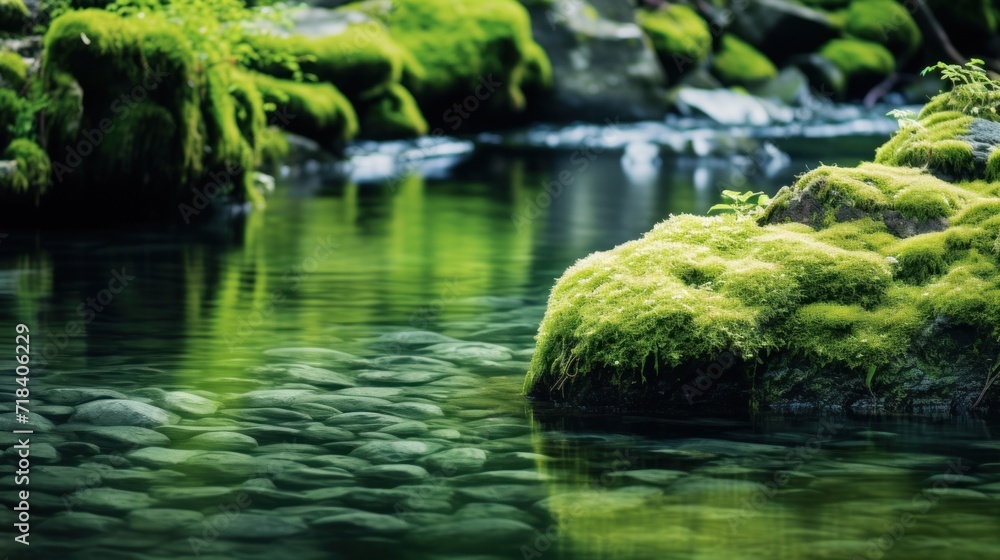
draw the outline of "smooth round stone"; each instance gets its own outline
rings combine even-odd
[[[524,544],[534,542],[534,530],[530,525],[517,521],[502,519],[464,519],[448,523],[417,528],[409,533],[408,540],[423,546],[433,547],[437,551],[481,551],[485,549],[495,553],[499,550],[517,550]]]
[[[104,484],[110,487],[135,491],[147,491],[152,485],[175,484],[184,478],[184,475],[175,471],[165,470],[150,471],[142,469],[128,468],[109,471],[102,474]]]
[[[112,517],[84,512],[67,512],[63,511],[42,522],[39,527],[45,533],[80,534],[84,535],[99,534],[109,534],[121,529],[125,524],[122,520]]]
[[[77,388],[58,388],[45,390],[45,401],[52,404],[74,406],[100,399],[115,399],[128,400],[127,396],[120,392],[107,389]]]
[[[159,405],[164,409],[188,416],[194,416],[198,417],[212,415],[217,411],[219,406],[216,402],[200,396],[185,392],[176,391],[165,393],[159,400]]]
[[[352,432],[342,428],[327,426],[317,423],[309,426],[299,432],[299,437],[304,441],[315,443],[341,442],[354,440],[355,436]]]
[[[100,448],[97,446],[89,443],[73,441],[69,441],[56,444],[56,449],[63,455],[69,457],[89,457],[100,453]]]
[[[255,458],[244,454],[233,452],[217,451],[219,452],[201,452],[183,461],[177,466],[182,470],[189,471],[215,479],[232,480],[245,480],[260,469],[267,466],[259,464]]]
[[[450,476],[455,474],[470,473],[481,470],[487,458],[487,452],[477,448],[454,448],[428,456],[421,463],[432,472],[441,473]]]
[[[299,430],[294,428],[279,426],[254,425],[244,427],[239,430],[243,434],[253,438],[263,444],[269,444],[295,440],[298,436]]]
[[[323,423],[327,425],[339,427],[350,430],[355,431],[359,428],[366,428],[362,431],[369,431],[378,430],[395,424],[408,422],[407,419],[392,415],[370,412],[346,412],[329,418]]]
[[[251,371],[259,376],[280,377],[323,387],[352,387],[357,384],[353,379],[342,373],[328,369],[302,364],[294,364],[292,365],[272,365],[255,368]]]
[[[458,430],[452,429],[439,429],[428,432],[428,436],[435,438],[449,440],[458,440],[462,438],[462,434]]]
[[[160,505],[172,507],[198,509],[216,506],[231,501],[235,490],[228,487],[205,486],[193,487],[180,487],[171,486],[152,489],[150,494]]]
[[[454,484],[466,486],[477,485],[505,484],[512,483],[516,484],[545,482],[550,481],[552,477],[546,474],[531,470],[498,470],[458,476],[451,479]]]
[[[42,406],[36,406],[31,408],[31,412],[44,416],[48,418],[62,421],[68,418],[75,412],[75,408],[71,406],[47,405]]]
[[[363,386],[361,387],[354,387],[335,391],[336,395],[368,397],[383,399],[392,399],[400,397],[404,394],[404,390],[399,388],[391,387],[379,387]]]
[[[99,486],[102,482],[102,476],[100,472],[77,467],[55,466],[40,466],[31,469],[30,480],[30,490],[37,490],[54,494],[67,494],[81,489]]]
[[[143,493],[100,487],[84,489],[72,494],[67,498],[73,506],[73,511],[90,511],[105,514],[122,514],[134,510],[152,507],[155,503],[153,499]]]
[[[384,408],[385,412],[394,415],[410,419],[421,420],[443,417],[444,413],[440,407],[431,404],[411,402],[404,402],[402,403],[396,403],[389,405]]]
[[[531,430],[530,426],[523,424],[508,424],[502,423],[493,425],[483,425],[476,428],[476,433],[481,437],[489,439],[501,439],[519,436],[529,434]]]
[[[453,374],[449,372],[417,371],[398,371],[376,370],[358,372],[357,378],[360,382],[384,385],[399,386],[421,385],[441,379]]]
[[[355,396],[336,394],[325,394],[318,396],[314,395],[309,398],[308,402],[321,404],[333,407],[346,413],[355,412],[372,412],[380,410],[392,402],[379,398]]]
[[[392,435],[403,438],[414,437],[418,437],[428,433],[429,429],[427,425],[422,422],[414,421],[402,422],[390,425],[379,429],[378,432]]]
[[[102,426],[124,426],[155,427],[170,423],[176,420],[174,416],[159,407],[134,401],[118,399],[106,399],[98,401],[93,401],[77,406],[76,411],[70,419],[70,423],[81,423]]]
[[[500,503],[514,505],[532,504],[546,498],[548,493],[545,487],[541,485],[503,484],[496,484],[462,488],[457,490],[458,494],[469,501],[478,502]]]
[[[311,525],[313,521],[325,517],[356,513],[358,511],[352,508],[336,506],[319,506],[310,504],[310,505],[287,506],[275,508],[270,513],[286,516],[296,517],[303,519],[306,523]]]
[[[924,484],[932,484],[936,482],[942,482],[949,485],[968,486],[982,483],[981,479],[971,476],[963,475],[959,475],[951,473],[942,473],[940,474],[936,474],[927,478]]]
[[[370,462],[359,458],[340,455],[322,455],[303,461],[303,463],[311,467],[319,468],[330,467],[342,469],[350,472],[354,472],[372,465]]]
[[[281,488],[298,489],[307,489],[324,488],[332,486],[341,486],[354,483],[354,475],[345,470],[332,467],[322,468],[301,467],[293,469],[288,469],[277,473],[273,479],[276,485]]]
[[[251,437],[239,433],[231,432],[212,432],[197,435],[188,440],[185,444],[186,447],[197,449],[201,449],[219,451],[250,451],[258,447],[257,441]]]
[[[398,441],[375,441],[367,443],[353,450],[349,455],[378,464],[410,462],[439,451],[441,446],[437,444],[406,440]]]
[[[479,342],[450,342],[437,344],[427,347],[425,350],[434,356],[445,359],[464,362],[472,362],[476,363],[484,361],[502,362],[510,360],[514,357],[508,348],[494,344]]]
[[[380,368],[392,369],[399,367],[415,367],[427,369],[446,369],[455,367],[453,363],[438,359],[421,356],[392,355],[394,356],[383,356],[372,360],[373,364]]]
[[[398,436],[386,433],[376,432],[362,432],[358,434],[358,440],[368,441],[372,440],[385,441],[394,441],[398,440],[403,439]]]
[[[288,454],[292,453],[309,454],[323,454],[328,453],[326,449],[320,446],[310,444],[282,442],[282,443],[263,445],[257,449],[257,453],[283,453]]]
[[[195,527],[204,522],[204,515],[198,512],[179,509],[156,508],[132,511],[128,514],[127,519],[128,525],[131,530],[147,533],[172,533],[187,530]]]
[[[267,389],[263,390],[252,391],[241,396],[236,399],[236,403],[240,406],[244,407],[269,408],[286,408],[294,404],[306,401],[317,393],[313,390],[297,389]]]
[[[419,330],[417,331],[403,331],[385,334],[378,337],[371,342],[381,346],[419,347],[436,344],[458,342],[457,339],[438,333],[430,331]]]
[[[313,419],[317,419],[321,420],[333,415],[341,413],[341,411],[333,407],[321,404],[308,402],[298,403],[291,406],[293,411],[308,415]]]
[[[505,504],[491,503],[471,503],[464,506],[455,512],[455,518],[480,519],[507,519],[517,521],[531,525],[537,523],[537,518],[533,515],[519,508]]]
[[[477,388],[481,386],[481,380],[475,376],[455,375],[437,380],[428,384],[430,386],[441,388],[455,389],[462,388]]]
[[[274,422],[290,422],[311,421],[313,417],[306,413],[282,408],[234,408],[221,410],[219,414],[226,417],[244,421],[265,423]]]
[[[394,516],[359,511],[323,517],[309,523],[315,528],[337,535],[396,535],[407,532],[411,526]]]
[[[30,443],[30,459],[33,464],[53,464],[58,462],[61,457],[59,453],[53,445],[45,443]],[[19,450],[11,446],[3,455],[7,458],[18,456]]]
[[[357,471],[356,475],[359,482],[368,486],[385,487],[392,487],[401,485],[418,483],[429,477],[428,471],[419,466],[403,464],[388,464],[368,467]]]
[[[43,416],[30,411],[28,415],[29,421],[28,425],[17,422],[14,414],[4,414],[0,415],[0,432],[6,432],[6,435],[11,435],[11,441],[16,441],[17,438],[13,436],[12,431],[28,429],[34,430],[36,436],[52,432],[56,429],[56,425]]]
[[[130,461],[136,464],[156,468],[162,468],[176,466],[197,455],[204,453],[204,451],[186,450],[172,449],[160,447],[147,447],[149,448],[140,449],[126,454],[126,458]]]
[[[549,462],[553,459],[545,455],[527,452],[510,452],[491,456],[484,468],[491,469],[501,470],[510,469],[534,469]]]
[[[118,426],[96,427],[87,426],[82,429],[72,428],[84,439],[92,440],[101,447],[107,446],[118,447],[141,447],[170,445],[170,438],[156,431],[146,428],[131,426]]]
[[[239,515],[233,516],[226,514],[215,515],[205,520],[206,525],[216,528],[219,532],[221,538],[244,540],[271,540],[295,536],[304,532],[308,529],[304,521],[298,518],[258,513],[243,512]]]

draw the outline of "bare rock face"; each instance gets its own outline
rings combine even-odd
[[[533,35],[549,57],[553,68],[554,84],[551,96],[538,110],[537,119],[552,122],[586,121],[590,122],[654,120],[662,119],[666,113],[666,80],[655,54],[635,20],[631,4],[626,0],[599,0],[588,3],[577,0],[555,0],[551,6],[527,6],[531,15]]]

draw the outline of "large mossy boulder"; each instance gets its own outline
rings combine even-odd
[[[827,12],[787,0],[752,0],[748,2],[731,2],[734,15],[731,31],[761,51],[769,58],[781,65],[794,55],[812,53],[828,41],[840,36],[841,32],[834,20]]]
[[[0,155],[0,162],[7,163],[0,172],[0,199],[5,208],[15,207],[20,211],[37,207],[41,197],[51,185],[50,171],[51,164],[47,153],[33,141],[26,139],[17,139],[12,141]]]
[[[0,32],[15,33],[23,32],[25,27],[29,20],[30,13],[23,0],[0,0]]]
[[[965,411],[975,403],[1000,352],[1000,186],[969,173],[963,183],[948,183],[922,168],[867,163],[854,168],[819,167],[780,192],[760,216],[671,217],[641,239],[583,259],[568,270],[553,289],[524,389],[534,397],[573,404],[649,408],[671,411],[735,411],[754,407],[786,409],[829,407],[899,411]],[[979,407],[996,409],[1000,393],[988,392]],[[956,99],[952,95],[930,105],[950,106]],[[904,128],[887,146],[912,133]],[[964,113],[942,112],[958,120]]]
[[[861,98],[880,82],[892,74],[896,67],[896,61],[892,53],[885,47],[878,43],[850,38],[834,39],[822,46],[818,53],[821,58],[825,59],[838,69],[843,77],[843,86],[834,92],[841,96],[853,99]],[[829,92],[831,86],[824,88]]]
[[[175,209],[177,203],[192,198],[190,188],[210,180],[237,202],[255,197],[251,177],[259,156],[257,136],[265,126],[263,102],[252,81],[232,66],[221,64],[205,69],[178,28],[159,18],[125,18],[100,10],[83,10],[68,13],[54,20],[45,37],[42,77],[44,88],[51,101],[45,113],[48,150],[53,162],[54,195],[65,199],[61,206],[71,203],[96,203],[111,195],[121,207]]]
[[[706,21],[691,7],[681,4],[671,4],[660,9],[650,10],[639,10],[636,17],[639,24],[650,40],[656,52],[661,64],[669,79],[674,80],[699,66],[708,56],[712,48],[712,35]]]
[[[531,21],[525,8],[515,0],[368,0],[346,5],[341,9],[362,12],[386,25],[393,42],[412,56],[416,76],[402,81],[418,103],[431,127],[445,127],[449,131],[457,121],[466,130],[509,125],[513,116],[523,112],[528,106],[523,90],[529,63],[540,54],[532,37]]]

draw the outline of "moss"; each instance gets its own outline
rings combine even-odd
[[[891,52],[883,46],[873,42],[855,39],[833,39],[827,43],[820,49],[819,54],[828,60],[844,74],[847,83],[845,94],[850,97],[859,97],[865,94],[868,90],[895,70],[895,60]]]
[[[642,9],[636,13],[637,21],[650,40],[668,76],[676,77],[693,68],[706,59],[712,47],[712,36],[708,25],[694,9],[681,4],[671,4],[665,8],[652,11]]]
[[[22,57],[14,52],[4,51],[0,53],[0,88],[7,88],[19,91],[23,88],[27,79],[27,74],[28,68]]]
[[[286,135],[279,127],[267,127],[262,132],[260,139],[260,157],[261,165],[266,168],[272,168],[276,167],[285,161],[290,152],[290,145]]]
[[[223,191],[239,201],[253,194],[250,178],[259,157],[259,136],[265,127],[264,102],[253,79],[227,64],[201,65],[179,27],[156,17],[125,18],[100,10],[82,10],[67,13],[53,21],[45,37],[41,79],[50,102],[45,111],[47,143],[56,180],[69,183],[59,192],[82,201],[94,201],[94,193],[110,193],[129,203],[154,208],[171,208],[168,202],[191,201],[190,188],[224,177]]]
[[[297,36],[284,37],[273,35],[251,36],[251,44],[260,58],[254,69],[285,80],[294,78],[287,67],[278,62],[285,56],[297,57],[302,72],[314,75],[318,81],[332,83],[355,104],[382,93],[391,85],[400,82],[406,67],[418,78],[424,71],[413,62],[408,53],[394,42],[382,24],[376,21],[348,26],[342,33],[316,38]]]
[[[336,88],[329,84],[305,83],[279,79],[256,73],[254,80],[262,95],[265,102],[270,105],[270,120],[288,131],[311,138],[327,146],[337,146],[354,137],[358,131],[358,121],[356,113],[347,98]]]
[[[381,139],[411,138],[425,135],[428,130],[428,126],[416,102],[407,90],[402,85],[394,85],[369,104],[361,121],[361,131],[364,138]]]
[[[758,84],[776,76],[778,71],[774,64],[764,55],[749,44],[731,34],[724,34],[721,39],[719,49],[714,57],[712,67],[713,72],[725,85],[733,85],[748,86]]]
[[[346,5],[343,10],[362,11],[386,24],[394,41],[410,53],[425,72],[420,81],[402,81],[418,101],[424,115],[440,116],[456,103],[479,91],[483,94],[484,84],[493,84],[485,89],[489,96],[472,126],[508,121],[507,115],[523,110],[527,104],[523,91],[529,61],[544,54],[533,48],[530,19],[525,8],[514,0],[394,0],[391,11],[385,9],[386,4],[377,0]]]
[[[551,64],[544,50],[541,46],[533,42],[527,45],[525,56],[526,56],[523,83],[523,88],[526,94],[530,96],[549,89],[553,86],[553,72]]]
[[[41,195],[45,193],[50,185],[51,164],[48,156],[42,148],[32,141],[25,139],[16,139],[5,149],[0,159],[16,162],[16,167],[12,174],[0,177],[0,196],[9,202],[27,202],[32,205],[36,205]]]
[[[0,31],[4,31],[14,33],[22,32],[30,16],[30,12],[26,7],[23,0],[0,0]]]
[[[819,167],[782,191],[758,220],[735,217],[675,216],[659,224],[642,238],[576,262],[558,281],[551,294],[524,388],[545,390],[584,375],[590,388],[599,385],[620,389],[643,380],[701,363],[729,350],[751,364],[768,356],[801,357],[817,367],[832,365],[856,372],[862,380],[870,368],[898,370],[916,336],[939,318],[1000,337],[1000,188],[983,180],[951,185],[922,169],[866,163],[855,168]],[[917,222],[947,218],[943,229],[902,238],[883,216],[900,215]],[[812,211],[828,216],[816,225],[777,222],[806,199]]]
[[[881,44],[894,53],[906,56],[913,54],[922,44],[922,34],[906,7],[893,0],[854,0],[846,11],[845,32],[860,39]]]
[[[20,100],[17,95],[13,90],[5,89],[0,89],[0,146],[6,146],[13,138],[11,130],[8,128],[16,122],[20,104]]]

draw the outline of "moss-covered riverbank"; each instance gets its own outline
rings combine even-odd
[[[534,397],[584,404],[685,410],[698,403],[709,409],[818,406],[858,408],[879,407],[893,411],[970,409],[977,401],[984,409],[1000,401],[993,392],[978,401],[1000,351],[1000,186],[995,180],[996,137],[987,132],[997,126],[993,85],[982,82],[935,98],[880,149],[875,161],[855,168],[819,167],[782,191],[759,216],[733,215],[716,217],[676,216],[660,224],[644,238],[586,258],[567,271],[554,288],[525,387]]]

